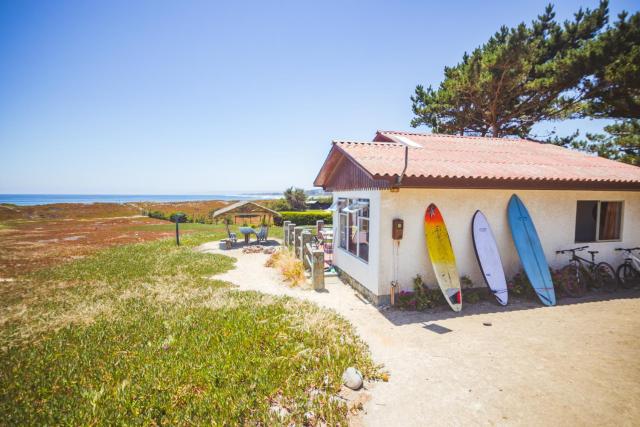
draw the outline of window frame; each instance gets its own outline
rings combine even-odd
[[[370,245],[367,249],[367,259],[360,257],[360,225],[362,220],[366,220],[368,224],[369,242],[370,240],[370,216],[371,202],[369,198],[353,197],[354,198],[340,197],[338,206],[338,248],[344,252],[364,263],[368,265],[370,253]],[[367,216],[361,216],[362,208],[352,211],[347,208],[357,203],[366,203],[367,208]],[[354,233],[356,237],[355,246],[355,253],[350,250],[351,239],[350,237],[352,229],[356,229]],[[343,240],[342,225],[343,215],[346,219],[346,232]],[[343,206],[339,203],[343,201],[347,202]],[[355,219],[352,219],[353,213],[355,213]],[[344,211],[345,207],[348,210]]]
[[[621,242],[624,231],[625,204],[625,200],[601,200],[585,199],[585,200],[576,200],[576,212],[574,224],[574,243],[578,244],[589,243]],[[577,241],[576,238],[577,216],[578,202],[596,202],[595,240],[591,241]],[[619,238],[615,239],[600,239],[600,228],[601,208],[601,204],[604,203],[620,203],[621,207],[620,220],[620,229]]]

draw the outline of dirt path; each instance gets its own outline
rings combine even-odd
[[[201,250],[234,256],[238,259],[237,268],[215,278],[229,281],[244,289],[305,299],[335,310],[353,323],[361,337],[368,343],[374,360],[383,364],[390,374],[389,383],[377,383],[370,389],[371,397],[362,416],[363,424],[372,426],[467,425],[638,425],[640,419],[640,295],[636,292],[626,294],[624,298],[606,301],[595,301],[545,308],[533,303],[518,303],[507,310],[489,303],[466,306],[461,316],[443,309],[424,313],[403,312],[395,310],[380,311],[360,298],[353,290],[336,279],[327,282],[327,292],[320,293],[308,290],[292,289],[283,284],[275,271],[264,267],[266,254],[243,255],[240,250],[220,251],[217,243],[202,245]]]

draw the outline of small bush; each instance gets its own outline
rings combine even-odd
[[[482,299],[481,296],[482,289],[474,288],[474,284],[471,279],[467,276],[461,276],[460,279],[461,287],[463,292],[462,293],[463,302],[473,304],[478,302]]]
[[[290,221],[298,225],[316,225],[316,221],[323,220],[325,224],[332,224],[332,212],[320,210],[310,211],[296,212],[290,211],[280,212],[282,217],[282,221]]]
[[[281,250],[277,250],[272,254],[270,256],[265,263],[265,266],[268,267],[273,268],[277,266],[281,258],[282,252]]]
[[[150,211],[147,213],[148,217],[158,219],[164,220],[168,220],[169,218],[163,212],[157,211]]]
[[[470,289],[464,292],[463,293],[463,302],[466,303],[473,304],[477,303],[481,300],[481,296],[477,290]]]
[[[304,267],[302,261],[297,259],[292,251],[288,249],[282,249],[284,250],[277,251],[269,257],[265,265],[269,267],[277,268],[287,282],[288,282],[293,286],[297,286],[305,282],[306,278],[304,272]]]
[[[535,292],[525,272],[521,269],[508,283],[508,290],[510,295],[519,296],[527,298],[532,298],[535,296]]]
[[[440,289],[429,289],[424,283],[420,275],[418,275],[413,279],[414,285],[414,291],[401,291],[398,300],[398,305],[401,309],[416,310],[422,310],[442,305],[446,302]]]

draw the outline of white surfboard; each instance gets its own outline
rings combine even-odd
[[[487,220],[483,213],[479,210],[474,213],[472,224],[472,231],[475,253],[487,285],[498,301],[502,305],[506,305],[508,301],[508,290],[505,275],[497,245],[491,229]]]

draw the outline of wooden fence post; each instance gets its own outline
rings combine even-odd
[[[301,241],[300,252],[297,256],[303,261],[303,265],[307,268],[311,268],[312,267],[306,260],[305,253],[305,249],[308,243],[310,245],[312,238],[312,234],[310,230],[305,228],[301,234]]]
[[[324,278],[324,251],[321,249],[313,249],[311,258],[314,266],[311,266],[312,276],[312,282],[314,290],[319,291],[325,289]]]
[[[292,222],[290,221],[284,221],[283,224],[283,239],[284,245],[287,245],[288,239],[288,225]]]
[[[294,253],[296,257],[299,257],[300,255],[301,241],[300,237],[304,229],[304,227],[300,226],[295,226],[294,229],[293,237],[294,243],[293,241]]]
[[[290,246],[294,244],[294,229],[296,226],[296,224],[294,223],[289,223],[288,226],[288,230],[287,237],[288,235],[288,240],[285,242],[287,246]]]
[[[322,220],[318,220],[317,219],[316,224],[317,233],[320,234],[324,226],[324,221]]]

